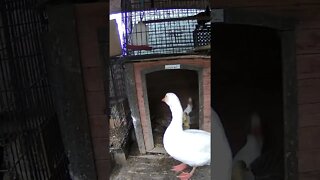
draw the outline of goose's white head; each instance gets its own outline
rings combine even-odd
[[[177,94],[171,93],[166,93],[165,97],[161,100],[166,103],[169,107],[173,107],[174,105],[178,105],[180,104],[180,100],[179,99],[176,95]]]

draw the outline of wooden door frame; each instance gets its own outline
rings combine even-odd
[[[142,70],[140,74],[142,81],[142,88],[144,96],[144,98],[143,96],[144,102],[147,126],[150,130],[151,128],[152,130],[151,123],[150,113],[148,96],[147,85],[146,76],[151,73],[156,72],[166,71],[165,66],[163,65],[158,65],[156,66],[150,67]],[[204,122],[203,107],[203,85],[203,75],[202,77],[204,67],[200,67],[192,65],[184,64],[180,64],[180,68],[177,70],[189,70],[194,71],[197,73],[198,79],[198,86],[199,106],[199,126]],[[148,152],[153,152],[157,153],[158,152],[162,152],[161,150],[157,149],[156,148],[154,144],[153,135],[153,133],[151,129],[150,134],[147,135],[152,138],[145,138],[145,144],[147,153]]]
[[[296,23],[295,19],[290,18],[278,17],[268,14],[257,12],[252,12],[236,9],[213,9],[211,14],[212,18],[212,27],[217,23],[231,24],[248,25],[271,28],[277,31],[281,40],[282,75],[283,85],[283,107],[284,129],[284,166],[285,180],[298,180],[298,162],[297,158],[298,142],[298,114],[297,91],[297,78],[296,63],[295,40],[295,27]],[[211,86],[215,86],[213,82]],[[211,46],[214,47],[214,42]],[[214,56],[211,56],[213,61]]]
[[[134,62],[131,61],[124,64],[126,77],[126,89],[128,97],[128,101],[130,106],[131,112],[131,116],[133,121],[134,129],[139,150],[142,155],[148,152],[163,152],[160,150],[154,148],[153,135],[150,131],[147,134],[147,138],[145,137],[142,125],[141,112],[139,108],[139,103],[137,92],[135,77],[135,73]],[[162,65],[157,65],[146,68],[140,71],[138,74],[141,78],[142,82],[142,90],[144,93],[143,102],[144,100],[144,106],[146,107],[145,112],[147,116],[147,122],[146,126],[151,130],[151,123],[149,115],[150,114],[149,109],[148,98],[146,84],[146,74],[154,72],[159,71],[165,70],[165,65],[173,64],[177,63],[169,61]],[[199,90],[198,88],[199,93],[199,97],[202,97],[204,93],[203,84],[203,75],[204,67],[192,65],[193,64],[180,64],[180,70],[192,70],[197,72],[198,78]],[[204,110],[200,110],[204,108],[204,102],[202,98],[199,98],[199,111],[201,111],[199,115],[200,123],[204,123]]]

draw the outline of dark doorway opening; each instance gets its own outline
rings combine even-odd
[[[189,97],[193,98],[192,99],[193,109],[190,115],[190,128],[199,128],[199,87],[198,72],[193,70],[180,69],[178,70],[167,70],[157,71],[146,74],[146,83],[148,98],[150,117],[152,129],[154,143],[155,147],[163,147],[162,138],[166,128],[169,124],[171,120],[171,113],[169,107],[163,102],[161,100],[167,92],[172,92],[176,94],[180,98],[181,104],[184,110],[187,106]]]
[[[281,38],[276,30],[268,28],[246,25],[237,25],[218,23],[213,26],[212,77],[212,105],[221,118],[234,157],[247,142],[247,136],[250,131],[251,118],[253,114],[257,114],[261,122],[262,147],[260,156],[249,165],[257,178],[262,177],[269,177],[269,179],[284,179],[284,141],[283,86],[282,77],[283,79],[281,49]]]

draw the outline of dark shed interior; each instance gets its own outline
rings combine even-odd
[[[162,144],[162,137],[164,133],[166,128],[169,124],[171,120],[171,113],[169,107],[163,102],[161,100],[167,92],[172,92],[176,94],[180,98],[181,104],[184,110],[187,106],[188,98],[191,97],[193,101],[193,110],[190,116],[193,117],[191,121],[190,127],[195,128],[199,128],[199,121],[193,120],[194,119],[198,119],[199,109],[199,89],[198,72],[193,70],[180,69],[178,70],[167,70],[157,71],[146,74],[146,81],[150,114],[153,135],[155,144]]]
[[[283,134],[284,130],[283,117],[282,71],[281,44],[279,36],[275,30],[266,28],[244,25],[218,24],[213,29],[214,36],[213,41],[214,49],[213,53],[214,61],[212,64],[212,72],[213,76],[212,81],[213,92],[212,97],[213,107],[219,115],[225,128],[226,133],[234,156],[246,143],[246,138],[250,128],[250,120],[252,113],[257,113],[261,120],[261,129],[263,141],[262,152],[261,156],[252,164],[253,172],[259,175],[266,175],[277,174],[278,179],[283,177],[283,154],[284,138]]]

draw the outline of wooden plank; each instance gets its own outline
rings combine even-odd
[[[241,9],[249,11],[258,12],[267,14],[279,17],[283,17],[294,18],[297,20],[296,23],[298,29],[305,29],[320,28],[320,13],[318,13],[320,8],[320,4],[306,5],[302,5],[298,6],[295,4],[290,4],[292,5],[278,6],[245,6],[241,7]],[[228,7],[230,6],[226,6],[224,7]],[[218,8],[220,7],[216,7],[214,8]]]
[[[320,8],[320,4],[315,4],[311,5],[303,5],[297,6],[300,8],[296,11],[296,15],[299,21],[297,28],[302,29],[310,29],[315,28],[319,29],[320,27],[320,22],[319,24],[320,18],[320,14],[319,12]],[[320,1],[316,0],[316,1],[320,2]]]
[[[296,34],[297,38],[296,43],[297,54],[309,54],[320,53],[320,29],[298,29]]]
[[[320,143],[317,142],[319,142],[320,132],[320,126],[311,126],[313,127],[309,127],[299,128],[299,149],[302,150],[320,150]]]
[[[138,101],[141,120],[143,130],[144,138],[146,149],[146,151],[151,151],[154,147],[153,135],[152,131],[150,114],[149,109],[148,95],[147,90],[145,77],[143,73],[141,68],[139,68],[139,64],[134,64],[135,73],[135,77],[137,85],[136,87],[137,91]]]
[[[320,113],[320,102],[318,103],[302,104],[299,105],[299,110],[300,114],[304,114],[302,113],[309,114],[315,114]]]
[[[320,4],[319,0],[297,0],[297,3],[300,5],[311,5],[309,4],[314,5],[320,5]]]
[[[299,105],[299,127],[305,127],[320,126],[320,110],[319,112],[320,107],[320,103],[314,103],[310,104],[303,104]]]
[[[211,5],[216,8],[217,7],[221,8],[221,7],[225,8],[230,7],[251,7],[270,6],[285,6],[294,5],[296,4],[298,0],[280,0],[282,1],[276,0],[268,0],[270,1],[264,0],[211,0]]]
[[[146,153],[146,149],[143,137],[143,132],[142,127],[140,114],[139,110],[137,93],[135,79],[134,73],[134,69],[133,64],[125,64],[125,69],[126,85],[126,89],[128,97],[128,100],[131,111],[131,116],[132,118],[135,131],[136,138],[138,145],[138,146],[140,153],[144,154]]]
[[[300,150],[298,154],[299,158],[299,171],[300,173],[316,171],[320,171],[320,151],[319,149],[317,150]]]
[[[250,11],[243,9],[224,9],[224,22],[230,24],[238,24],[249,25],[272,28],[279,30],[293,30],[295,27],[296,21],[294,18],[290,17],[278,17],[271,14],[270,13],[258,12],[255,10]]]
[[[320,171],[311,171],[307,172],[301,172],[299,175],[299,179],[302,180],[319,180],[320,178]]]
[[[280,17],[289,17],[294,18],[297,20],[296,24],[296,28],[299,29],[305,29],[320,28],[320,22],[319,24],[320,19],[320,15],[319,11],[320,7],[320,3],[319,5],[304,5],[296,6],[298,5],[278,6],[273,6],[253,7],[249,7],[243,8],[246,10],[257,11]]]
[[[302,80],[299,80],[298,85],[299,90],[298,93],[298,103],[300,104],[319,103],[320,101],[320,79],[306,79]]]
[[[300,80],[305,79],[320,78],[320,54],[306,54],[302,55],[297,55],[297,67],[298,79]]]

